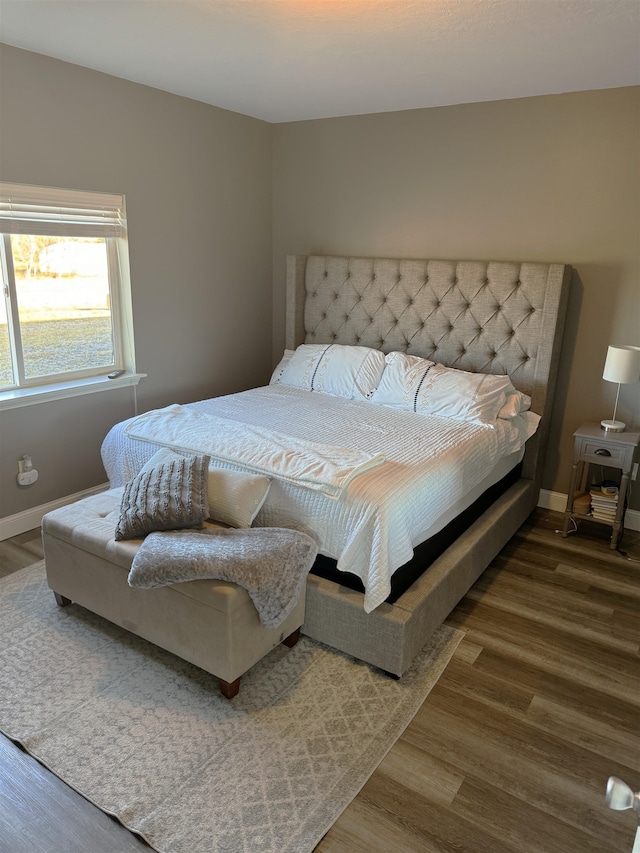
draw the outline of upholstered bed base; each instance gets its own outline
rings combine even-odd
[[[363,594],[333,581],[309,575],[303,633],[401,677],[424,644],[537,505],[551,413],[572,268],[558,264],[357,258],[329,256],[289,256],[287,260],[287,307],[286,346],[292,350],[301,343],[361,344],[387,351],[401,350],[469,371],[509,374],[515,386],[532,397],[532,410],[542,416],[536,436],[528,442],[520,479],[506,490],[393,604],[385,603],[366,615]]]
[[[536,505],[536,494],[532,481],[520,480],[496,501],[462,536],[431,564],[412,586],[393,604],[384,603],[368,615],[363,610],[363,594],[311,574],[307,582],[306,616],[302,630],[304,634],[376,666],[393,675],[400,676],[407,670],[415,656],[496,555],[526,519]]]

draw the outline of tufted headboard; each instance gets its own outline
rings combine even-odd
[[[425,357],[444,365],[470,371],[510,375],[514,386],[532,397],[532,409],[543,417],[535,440],[528,443],[522,475],[535,480],[541,476],[542,449],[546,443],[568,296],[571,267],[561,264],[366,258],[301,255],[287,257],[287,293],[286,346],[292,350],[301,343],[334,343],[367,345],[388,352],[398,350]]]

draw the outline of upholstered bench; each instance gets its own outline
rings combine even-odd
[[[290,647],[297,642],[305,613],[305,596],[303,591],[297,603],[281,624],[274,628],[264,627],[248,592],[239,585],[222,580],[202,579],[144,589],[129,586],[127,579],[135,555],[143,541],[139,539],[116,541],[114,535],[124,489],[119,488],[97,494],[50,512],[43,517],[42,532],[48,585],[54,592],[57,603],[63,606],[74,602],[214,675],[219,679],[221,692],[229,699],[238,693],[241,675],[281,642]],[[217,527],[211,522],[204,522],[207,527]]]

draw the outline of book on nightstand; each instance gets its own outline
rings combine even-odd
[[[596,487],[592,487],[590,491],[591,509],[592,518],[603,521],[613,523],[616,515],[618,503],[618,490],[616,489],[614,493],[605,493],[600,489]]]

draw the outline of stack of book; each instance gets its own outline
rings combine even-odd
[[[593,518],[602,521],[613,524],[616,514],[618,503],[618,491],[612,494],[606,494],[596,487],[592,487],[590,491],[591,503],[591,513]]]

